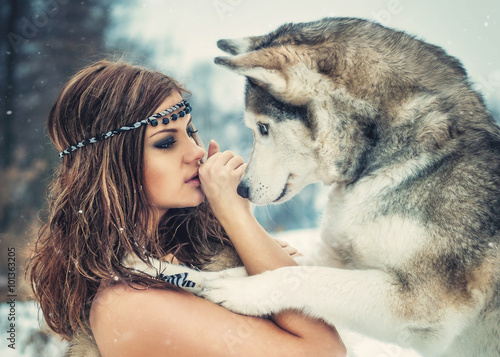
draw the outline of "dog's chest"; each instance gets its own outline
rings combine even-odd
[[[336,259],[346,268],[358,269],[392,267],[398,266],[405,263],[414,257],[416,253],[424,249],[427,241],[424,227],[411,219],[395,215],[389,215],[383,216],[378,214],[377,209],[379,203],[375,197],[363,197],[357,194],[347,193],[341,188],[333,188],[330,194],[329,199],[322,222],[321,238],[326,245],[332,248]]]

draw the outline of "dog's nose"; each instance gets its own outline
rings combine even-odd
[[[244,198],[248,198],[249,196],[249,187],[245,184],[246,183],[240,182],[237,188],[237,192],[240,196]]]

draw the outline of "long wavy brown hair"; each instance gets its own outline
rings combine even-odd
[[[226,235],[205,201],[199,207],[169,210],[158,226],[153,226],[155,211],[143,187],[143,146],[145,126],[81,148],[63,158],[48,189],[48,202],[43,226],[40,231],[27,267],[27,275],[48,326],[66,339],[71,339],[81,329],[86,330],[91,303],[102,279],[135,286],[165,288],[166,284],[121,266],[120,262],[126,253],[134,253],[146,262],[152,257],[160,258],[170,253],[183,263],[200,266],[218,251],[222,245],[230,245]],[[78,142],[141,120],[151,115],[167,97],[176,92],[186,96],[188,92],[173,79],[161,73],[122,62],[100,61],[79,71],[62,89],[48,117],[47,127],[49,135],[57,150],[61,151]]]

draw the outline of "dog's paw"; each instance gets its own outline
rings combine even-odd
[[[218,277],[219,273],[204,272],[182,265],[174,264],[154,259],[150,259],[150,264],[147,264],[141,260],[135,255],[129,254],[123,259],[122,264],[124,266],[132,269],[137,272],[141,272],[160,280],[196,294],[202,290],[203,281],[206,279],[212,279]]]
[[[127,254],[122,260],[121,265],[128,268],[132,269],[136,271],[142,272],[152,276],[158,275],[157,274],[158,267],[153,265],[154,266],[150,266],[140,259],[137,255],[133,254]],[[159,261],[158,264],[156,265],[159,265]]]
[[[220,277],[219,272],[207,272],[191,269],[187,267],[175,266],[175,268],[182,267],[181,269],[165,269],[164,272],[159,274],[157,278],[166,282],[193,293],[199,296],[205,288],[206,282]]]
[[[224,278],[220,273],[218,277],[206,278],[201,285],[202,289],[197,295],[222,306],[229,310],[240,314],[252,316],[266,316],[280,311],[282,303],[283,293],[280,287],[273,284],[268,273],[251,277]]]

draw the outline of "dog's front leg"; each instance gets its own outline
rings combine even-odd
[[[205,278],[204,274],[209,276],[213,279],[219,276],[218,273],[203,272],[181,265],[171,263],[151,258],[148,264],[135,255],[129,253],[122,262],[122,265],[138,272],[141,272],[150,276],[172,284],[194,293],[198,292],[204,288],[202,288]]]
[[[458,325],[466,321],[457,319],[457,313],[443,310],[436,311],[426,317],[422,316],[411,316],[411,307],[404,304],[420,304],[417,300],[405,301],[398,285],[390,275],[378,270],[349,270],[319,267],[298,266],[283,268],[246,278],[226,279],[217,279],[210,281],[205,281],[202,296],[235,312],[255,316],[263,316],[277,313],[286,309],[296,309],[321,319],[333,325],[340,325],[379,339],[416,349],[428,356],[439,355],[451,342],[459,330]],[[445,327],[450,324],[446,320],[451,315],[453,319],[453,330],[449,330]]]
[[[299,256],[293,259],[300,265],[303,266],[318,266],[336,268],[342,268],[340,269],[348,268],[342,260],[336,251],[329,246],[325,243],[321,241],[317,245],[312,253],[304,256]]]

